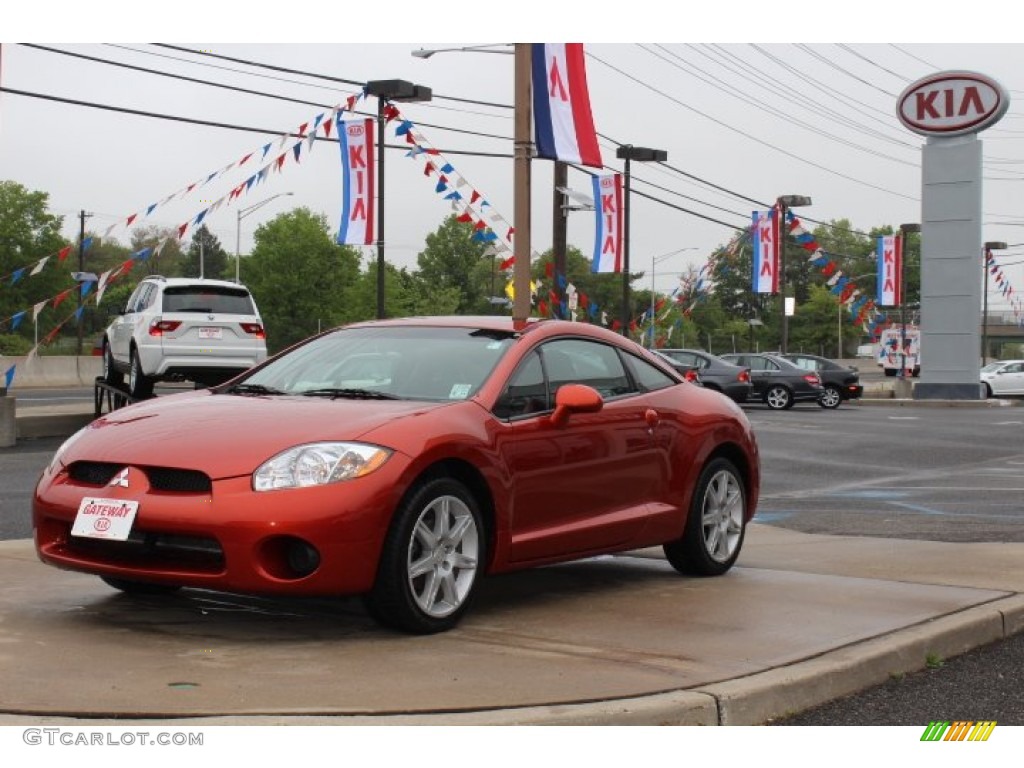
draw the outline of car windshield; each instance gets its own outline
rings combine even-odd
[[[468,328],[409,326],[377,326],[340,329],[313,340],[281,356],[241,381],[249,387],[259,386],[282,393],[365,399],[375,394],[400,399],[439,401],[463,400],[474,395],[486,380],[497,363],[514,342],[512,334]]]
[[[255,311],[250,294],[243,288],[233,288],[229,286],[174,286],[165,289],[163,297],[163,309],[164,313],[183,312],[195,312],[225,314],[254,315]]]
[[[998,362],[993,362],[986,365],[980,369],[981,372],[992,373],[997,371],[1001,369],[1007,363],[1000,361],[996,361]]]

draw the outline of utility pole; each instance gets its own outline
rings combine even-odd
[[[83,353],[84,317],[81,311],[83,305],[82,290],[81,291],[82,284],[79,282],[77,294],[78,317],[77,340],[77,349],[76,354],[80,357]],[[92,215],[84,210],[80,210],[80,222],[78,272],[85,272],[84,265],[84,253],[85,223],[86,219]]]
[[[566,298],[565,287],[558,284],[559,276],[567,281],[567,223],[568,211],[565,204],[566,197],[561,190],[567,187],[568,181],[568,165],[561,161],[556,161],[553,165],[553,230],[552,234],[553,256],[553,263],[557,293],[561,300]]]

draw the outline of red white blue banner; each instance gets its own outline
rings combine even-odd
[[[586,75],[583,47],[582,43],[533,43],[532,48],[532,74],[534,118],[537,151],[538,157],[586,165],[598,168],[603,167],[591,110]]]
[[[374,119],[343,120],[339,117],[337,124],[341,156],[343,191],[339,233],[337,243],[345,245],[370,245],[374,243],[375,198],[374,185],[375,150],[373,129]]]
[[[621,173],[593,177],[593,194],[595,202],[595,217],[596,221],[595,242],[592,264],[592,273],[617,273],[622,271],[623,220],[623,194]]]
[[[778,211],[773,208],[768,212],[752,212],[753,229],[752,290],[756,293],[777,293],[779,288],[779,265],[780,231]]]
[[[902,273],[902,238],[896,234],[877,237],[877,287],[876,294],[878,304],[882,306],[900,306],[902,298],[902,282],[900,278]]]

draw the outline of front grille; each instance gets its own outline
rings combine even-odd
[[[79,461],[72,464],[68,467],[68,473],[72,480],[85,484],[101,486],[108,484],[119,470],[123,469],[123,465],[98,462]]]
[[[209,493],[212,489],[211,479],[204,473],[199,471],[157,467],[144,467],[143,470],[149,479],[150,485],[154,490],[189,493]]]
[[[208,475],[200,471],[165,467],[139,467],[147,476],[151,489],[158,491],[186,493],[211,493],[212,483]],[[68,466],[68,475],[73,481],[87,485],[106,486],[120,470],[124,469],[125,465],[121,464],[101,462],[79,461]]]
[[[218,572],[223,569],[224,561],[223,551],[218,541],[212,538],[137,531],[133,531],[125,542],[68,536],[66,540],[68,550],[75,554],[107,562],[150,568],[175,567],[206,572]]]

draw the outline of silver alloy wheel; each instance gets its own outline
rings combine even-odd
[[[767,392],[765,396],[765,401],[768,406],[773,409],[785,409],[789,404],[792,397],[787,389],[782,386],[777,385],[771,387]]]
[[[744,506],[742,489],[736,476],[730,471],[722,469],[713,476],[706,488],[701,511],[702,536],[705,549],[711,559],[719,563],[724,563],[734,555],[742,539]]]
[[[430,617],[443,618],[458,610],[470,593],[475,579],[480,551],[479,533],[472,512],[462,500],[452,495],[442,495],[432,500],[421,512],[414,525],[408,548],[407,561],[407,576],[412,596],[421,610]]]
[[[832,386],[827,386],[824,390],[819,400],[820,404],[826,408],[837,408],[840,404],[842,400],[841,394],[837,388]]]

